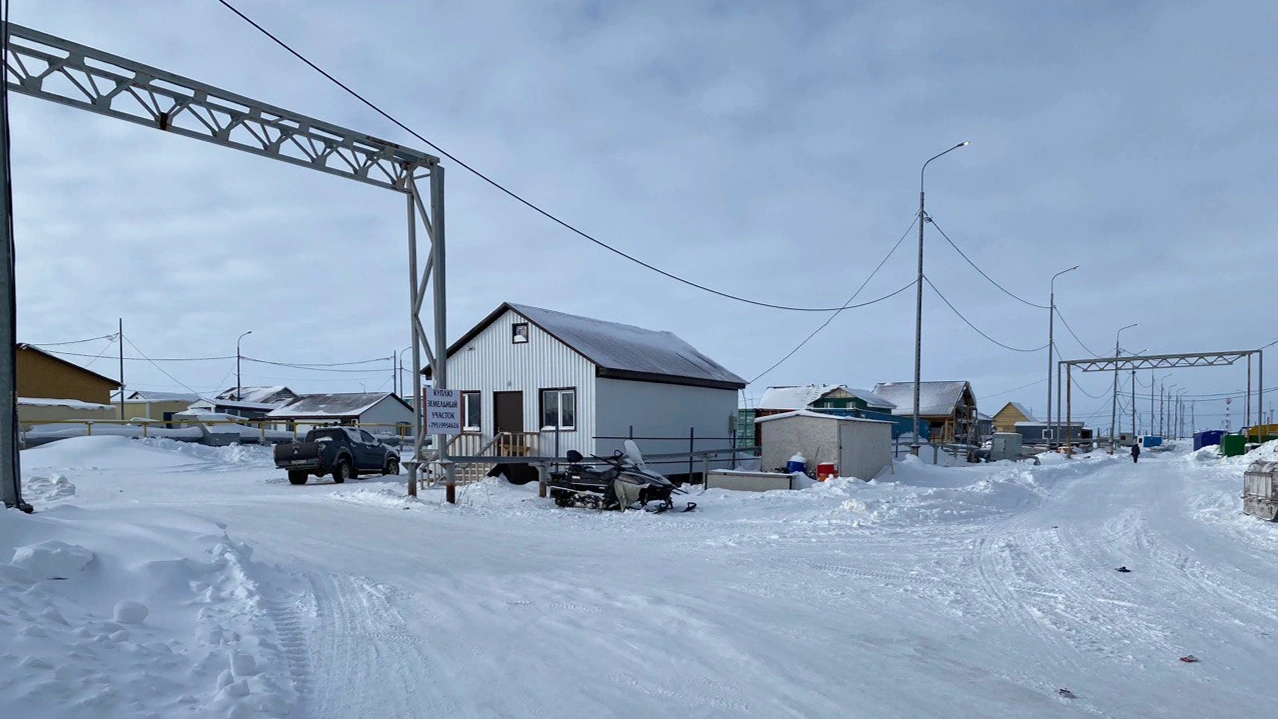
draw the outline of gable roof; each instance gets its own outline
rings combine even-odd
[[[261,403],[280,402],[298,396],[286,386],[267,386],[263,387],[239,387],[238,398],[236,388],[232,387],[218,394],[216,399],[235,399],[239,401],[254,403]]]
[[[890,421],[834,415],[816,411],[802,409],[758,418],[753,421],[757,424],[771,421],[797,417],[806,417],[831,420],[842,422],[851,422],[881,424],[894,424]]]
[[[964,391],[971,388],[967,381],[930,381],[919,383],[920,404],[919,411],[920,416],[948,416],[952,414],[962,398]],[[873,392],[897,405],[892,413],[899,416],[912,415],[914,382],[877,383]]]
[[[838,388],[838,385],[828,384],[814,384],[803,386],[785,386],[769,387],[765,389],[758,403],[757,409],[772,410],[800,410],[808,407]]]
[[[271,418],[315,418],[328,417],[337,418],[358,417],[386,398],[391,397],[410,410],[409,405],[393,393],[331,393],[301,395],[281,406],[270,411],[267,416]]]
[[[449,347],[447,356],[452,356],[507,311],[516,313],[596,365],[598,377],[657,382],[738,390],[745,387],[746,381],[712,360],[671,332],[653,330],[514,303],[504,303]],[[429,376],[429,368],[422,371]]]
[[[896,404],[888,399],[879,395],[872,391],[858,388],[850,388],[845,386],[844,389],[866,403],[867,408],[872,409],[877,409],[892,410],[896,408]]]
[[[1025,421],[1036,423],[1038,421],[1028,409],[1022,404],[1018,402],[1008,402],[1000,412],[1006,409],[1010,406],[1014,409],[1023,417]]]
[[[35,353],[55,361],[63,365],[104,381],[110,383],[111,387],[117,389],[121,387],[121,383],[116,380],[94,372],[86,368],[57,356],[49,352],[32,345],[24,343],[17,343],[16,349]]]
[[[848,387],[843,385],[825,384],[813,384],[802,386],[779,386],[766,388],[758,404],[757,409],[768,410],[800,410],[810,406],[836,390],[842,390],[866,403],[867,408],[874,409],[892,410],[896,405],[888,400],[868,390]]]
[[[126,400],[147,401],[159,402],[161,401],[194,402],[201,399],[199,395],[192,393],[185,393],[142,390],[138,390],[132,392],[127,395]]]

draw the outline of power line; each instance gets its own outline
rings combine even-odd
[[[1072,328],[1058,309],[1055,312],[1056,316],[1060,319],[1074,340],[1087,352],[1093,357],[1100,357],[1101,355],[1087,347],[1075,333]]]
[[[750,380],[749,384],[756,382],[774,370],[796,353],[834,320],[843,310],[839,310],[834,313],[784,356],[770,367]],[[917,223],[917,216],[910,224],[902,235],[885,256],[852,295],[845,301],[845,305],[851,304],[895,252]],[[915,285],[912,281],[906,288]]]
[[[849,306],[835,307],[800,307],[776,304],[754,300],[715,289],[681,277],[657,267],[610,245],[523,197],[418,133],[377,105],[322,68],[248,16],[226,0],[218,0],[218,2],[303,63],[336,85],[363,104],[405,132],[414,137],[499,191],[568,231],[604,249],[660,275],[683,284],[721,297],[756,306],[773,309],[801,312],[830,312],[853,308]]]
[[[235,359],[235,355],[228,356],[169,358],[125,357],[125,361],[168,362],[186,362],[232,360]],[[79,357],[96,357],[95,355],[57,350],[47,350],[52,354]]]
[[[1040,309],[1049,309],[1049,306],[1039,305],[1033,302],[1027,300],[1011,292],[997,282],[985,272],[974,262],[953,242],[939,225],[934,220],[929,214],[925,219],[932,224],[935,228],[956,252],[983,277],[1000,290],[1009,296],[1024,304]]]
[[[246,361],[277,365],[300,368],[313,369],[335,367],[342,367],[392,361],[388,356],[365,360],[333,363],[287,363],[263,360],[242,355],[242,359]]]
[[[171,375],[154,361],[150,360],[133,342],[126,337],[122,337],[122,340],[127,343],[154,367],[167,377],[191,392],[201,396],[203,395]]]
[[[1012,347],[994,339],[982,331],[973,324],[965,317],[957,309],[936,287],[929,278],[924,275],[923,279],[938,297],[970,328],[984,338],[992,343],[1010,351],[1026,353],[1038,352],[1047,348],[1047,344],[1037,348],[1027,349]]]
[[[1014,388],[996,393],[990,394],[984,396],[985,399],[990,399],[1008,394],[1047,382],[1046,377],[1027,384]]]
[[[386,373],[390,368],[386,367],[373,369],[340,369],[323,366],[312,366],[278,362],[255,359],[245,356],[243,360],[267,365],[284,367],[288,368],[321,372],[330,373],[360,373],[364,374],[377,373]],[[387,357],[380,360],[385,362],[390,359]]]
[[[109,339],[113,340],[117,338],[117,332],[111,334],[84,339],[60,342],[44,343],[26,343],[38,347],[62,346],[86,343],[105,339]]]

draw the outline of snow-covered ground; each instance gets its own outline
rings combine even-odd
[[[696,497],[696,513],[658,515],[557,509],[534,490],[490,480],[461,490],[459,507],[443,505],[438,490],[407,501],[402,477],[292,486],[271,465],[268,447],[202,447],[165,440],[86,436],[22,452],[26,493],[38,514],[0,513],[0,717],[660,717],[932,717],[1256,717],[1270,708],[1278,656],[1278,526],[1240,515],[1241,460],[1189,452],[1147,453],[1137,466],[1124,456],[949,468],[906,461],[878,481],[835,480],[799,492],[739,493],[715,489]]]

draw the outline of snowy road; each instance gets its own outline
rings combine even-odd
[[[837,482],[800,493],[706,493],[694,514],[653,516],[556,509],[529,488],[492,483],[464,489],[461,507],[440,506],[436,491],[409,503],[390,479],[290,487],[252,447],[234,455],[141,447],[120,440],[102,456],[49,448],[24,453],[24,470],[55,469],[77,485],[73,503],[95,513],[125,506],[179,510],[225,524],[228,536],[255,549],[250,567],[283,664],[274,668],[294,689],[291,717],[861,716],[872,717],[965,716],[1251,717],[1271,706],[1272,671],[1278,657],[1278,527],[1238,516],[1240,468],[1172,453],[1133,464],[1100,457],[1038,467],[1002,465],[949,469],[904,464],[886,482]],[[1202,662],[1183,664],[1177,657],[1193,653]]]

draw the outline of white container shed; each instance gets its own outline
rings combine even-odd
[[[804,410],[758,418],[756,422],[761,428],[762,450],[762,466],[765,471],[783,468],[793,454],[802,454],[807,461],[807,470],[814,473],[817,463],[836,463],[839,476],[870,480],[891,463],[891,430],[893,422],[844,417]]]

